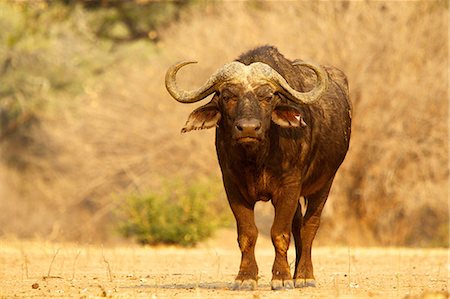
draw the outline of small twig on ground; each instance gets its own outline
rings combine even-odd
[[[351,260],[350,247],[348,247],[348,287],[350,287],[351,281],[350,275],[351,269]]]
[[[400,274],[398,273],[395,274],[396,278],[396,298],[401,298],[399,297],[400,295],[399,293],[400,289],[400,277],[399,279]]]
[[[72,274],[71,281],[74,280],[75,274],[75,268],[78,257],[80,256],[81,250],[78,251],[73,263]]]
[[[217,258],[217,273],[216,275],[218,279],[220,279],[222,275],[221,274],[221,257],[219,253],[218,254],[217,250],[213,250],[215,251],[215,254]]]
[[[113,280],[113,278],[110,266],[110,264],[106,259],[105,254],[104,256],[103,245],[102,248],[102,252],[103,260],[107,266],[108,273],[110,281],[111,283]]]
[[[50,276],[51,270],[56,257],[59,252],[60,248],[58,248],[53,256],[51,263],[50,263],[47,275],[48,276],[44,276],[44,279],[49,278],[63,278],[59,276]]]
[[[21,251],[23,259],[22,270],[25,270],[25,275],[27,279],[29,278],[28,263],[28,258],[23,249],[22,247],[21,250]]]

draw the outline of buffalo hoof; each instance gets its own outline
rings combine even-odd
[[[295,281],[294,283],[296,288],[314,287],[316,287],[316,283],[314,279],[304,279],[298,278],[300,279],[295,279]]]
[[[232,290],[241,290],[252,291],[256,289],[257,287],[257,281],[252,279],[247,279],[245,280],[235,280],[235,281],[232,286]]]
[[[271,289],[274,290],[293,289],[294,289],[294,284],[292,280],[283,280],[275,279],[271,281]]]

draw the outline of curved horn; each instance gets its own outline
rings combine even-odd
[[[193,91],[187,91],[179,89],[176,82],[176,75],[179,69],[189,64],[198,63],[194,61],[186,61],[184,62],[180,62],[173,65],[167,70],[165,78],[165,82],[166,88],[172,97],[179,102],[184,103],[193,103],[201,100],[209,95],[214,92],[214,81],[212,77],[201,87],[197,90]]]
[[[216,84],[240,75],[246,70],[246,66],[239,62],[232,62],[225,65],[214,73],[203,86],[196,90],[192,91],[185,91],[178,88],[176,82],[176,75],[179,69],[186,65],[197,62],[191,61],[184,62],[180,62],[170,67],[166,73],[165,82],[167,90],[176,101],[183,103],[193,103],[201,100],[216,91]]]
[[[277,72],[273,72],[273,78],[276,83],[282,88],[281,92],[286,95],[289,99],[297,103],[310,104],[318,100],[322,96],[326,89],[328,85],[328,77],[326,72],[321,66],[297,60],[292,63],[292,65],[298,65],[305,66],[313,70],[317,77],[317,85],[311,90],[307,92],[300,92],[292,88],[282,76]]]
[[[196,90],[192,91],[186,91],[178,88],[176,82],[176,75],[179,69],[189,64],[197,63],[193,61],[187,61],[175,64],[168,69],[165,80],[166,88],[173,98],[179,102],[184,103],[193,103],[201,100],[214,92],[215,92],[217,83],[229,80],[235,77],[242,77],[249,74],[249,72],[263,77],[267,80],[276,84],[279,90],[291,100],[298,103],[310,104],[319,99],[326,89],[328,84],[328,77],[326,71],[321,67],[317,65],[300,61],[294,61],[292,65],[299,65],[306,66],[313,70],[317,76],[318,83],[311,91],[305,92],[300,92],[292,88],[282,76],[275,70],[265,63],[255,62],[248,66],[238,61],[232,62],[225,65],[214,73],[203,86]]]

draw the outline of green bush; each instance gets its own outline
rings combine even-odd
[[[158,29],[176,20],[182,9],[188,5],[191,1],[177,2],[104,1],[73,1],[69,0],[53,1],[0,1],[0,39],[0,142],[7,140],[18,140],[22,142],[29,133],[31,128],[39,124],[45,114],[58,108],[64,107],[78,95],[83,94],[90,84],[95,85],[101,75],[120,60],[120,45],[126,46],[137,40],[154,43],[159,39]],[[126,48],[123,52],[129,54]]]
[[[110,1],[105,5],[100,1],[94,1],[82,2],[86,8],[96,12],[97,19],[91,23],[98,37],[109,39],[113,40],[117,42],[134,40],[143,38],[158,41],[158,30],[162,27],[177,19],[183,8],[188,6],[194,2],[190,0],[188,1]]]
[[[177,244],[185,246],[191,246],[211,236],[216,228],[225,223],[225,217],[217,210],[217,206],[214,202],[220,195],[219,183],[198,182],[193,184],[189,184],[177,182],[166,184],[165,188],[159,192],[150,192],[143,194],[134,194],[127,197],[120,209],[119,215],[122,220],[119,225],[119,230],[124,236],[134,238],[139,242],[143,244]]]
[[[93,82],[111,62],[113,57],[103,54],[111,48],[110,43],[95,40],[95,34],[90,30],[89,21],[93,18],[79,7],[72,9],[59,5],[48,7],[42,2],[30,2],[4,3],[0,2],[0,27],[4,29],[0,31],[0,76],[2,80],[0,87],[0,141],[22,136],[27,136],[33,124],[38,124],[43,115],[59,106],[63,106],[74,99],[76,95],[83,93],[89,82]]]

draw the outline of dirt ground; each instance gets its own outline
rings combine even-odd
[[[335,247],[318,247],[313,249],[313,258],[317,283],[317,287],[282,291],[271,291],[269,285],[274,254],[270,240],[259,237],[256,254],[260,272],[260,278],[257,291],[235,291],[229,290],[239,267],[240,254],[235,241],[234,231],[222,231],[215,239],[191,249],[172,247],[147,247],[132,245],[102,246],[21,241],[17,240],[0,240],[0,298],[23,297],[29,298],[56,297],[95,298],[100,297],[123,298],[387,298],[448,298],[449,266],[447,249],[369,248]],[[294,261],[294,251],[290,248],[290,261]]]

